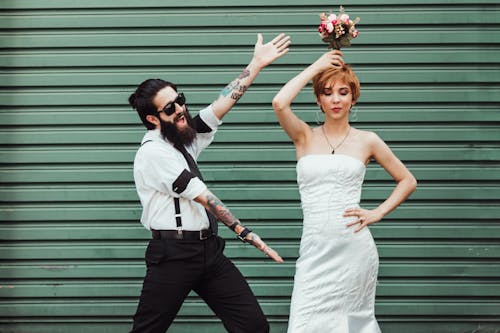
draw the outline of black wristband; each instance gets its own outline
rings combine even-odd
[[[245,243],[247,242],[245,238],[248,234],[252,232],[252,230],[248,228],[245,227],[243,231],[239,234],[238,233],[237,238],[241,241]]]
[[[235,222],[230,226],[229,227],[234,233],[236,226],[241,225],[239,222]]]

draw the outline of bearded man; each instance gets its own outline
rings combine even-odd
[[[145,254],[147,270],[131,333],[162,332],[169,328],[189,292],[194,291],[201,297],[221,320],[228,332],[269,332],[269,324],[255,297],[243,276],[230,260],[223,254],[224,240],[217,236],[217,219],[237,234],[239,239],[252,245],[277,262],[283,261],[276,251],[267,246],[257,234],[244,226],[206,186],[195,161],[199,155],[212,141],[221,120],[244,93],[262,69],[286,53],[290,44],[290,38],[281,33],[268,43],[262,44],[263,36],[259,33],[252,60],[241,74],[223,89],[217,99],[193,118],[189,115],[185,97],[173,83],[159,79],[150,79],[141,83],[129,98],[129,103],[138,113],[141,120],[148,130],[134,159],[134,179],[143,210],[140,222],[153,233]]]

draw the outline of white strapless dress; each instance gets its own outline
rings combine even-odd
[[[332,155],[306,155],[297,162],[297,179],[299,187],[304,218],[302,235],[294,280],[294,286],[292,295],[288,333],[375,333],[380,332],[374,313],[375,294],[379,261],[377,249],[369,229],[365,228],[358,233],[354,233],[356,226],[347,228],[346,224],[356,218],[342,216],[346,208],[359,207],[362,186],[366,168],[361,161],[347,155],[336,154]]]

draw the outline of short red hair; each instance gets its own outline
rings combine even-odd
[[[319,98],[319,95],[323,93],[325,87],[328,83],[333,82],[341,81],[345,83],[350,87],[354,102],[356,102],[360,95],[360,84],[359,80],[349,64],[345,64],[339,68],[334,68],[328,69],[316,75],[313,79],[313,88],[316,98]]]

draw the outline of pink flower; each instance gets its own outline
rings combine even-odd
[[[322,21],[318,27],[318,31],[321,33],[326,31],[327,29],[327,23],[326,21]]]
[[[352,33],[353,38],[356,38],[359,34],[358,30],[354,30]]]
[[[348,24],[349,24],[349,16],[346,14],[342,14],[339,19],[340,21],[345,23]]]
[[[334,14],[330,14],[327,19],[328,21],[332,22],[337,20],[337,16]]]
[[[329,32],[327,33],[332,33],[334,30],[334,24],[331,22],[329,22],[326,27],[326,30]]]

